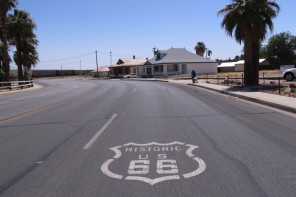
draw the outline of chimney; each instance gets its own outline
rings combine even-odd
[[[133,55],[133,59],[135,59],[135,55]]]

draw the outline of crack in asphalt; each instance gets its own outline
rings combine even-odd
[[[211,136],[207,134],[208,133],[196,123],[192,118],[188,118],[188,119],[198,130],[208,141],[215,151],[228,160],[235,164],[235,165],[240,172],[246,177],[248,181],[247,181],[250,185],[258,194],[258,196],[262,197],[266,197],[268,196],[267,194],[259,184],[256,180],[248,166],[245,163],[238,159],[228,154],[220,148],[216,142]]]

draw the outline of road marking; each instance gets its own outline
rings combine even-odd
[[[192,152],[199,147],[197,146],[175,141],[177,142],[165,143],[159,143],[153,142],[145,144],[139,144],[131,142],[126,144],[110,148],[115,154],[113,157],[105,161],[101,166],[102,173],[112,178],[124,181],[126,180],[131,181],[141,181],[150,184],[151,186],[164,181],[186,179],[197,176],[206,170],[206,163]],[[111,164],[121,162],[117,165],[125,166],[121,170],[117,168],[110,168]],[[177,154],[186,155],[187,159],[175,157]],[[186,168],[188,162],[196,165]],[[128,160],[118,159],[122,157],[128,157]],[[173,152],[175,154],[168,154]]]
[[[133,92],[135,93],[136,91],[136,87]]]
[[[93,137],[83,148],[85,150],[89,149],[96,141],[100,136],[108,127],[117,116],[117,114],[114,114],[102,128],[96,133]]]
[[[6,123],[6,122],[14,120],[20,118],[24,117],[28,115],[34,114],[34,113],[42,111],[56,106],[61,104],[65,103],[65,100],[61,101],[60,101],[56,103],[45,106],[38,109],[37,109],[27,112],[20,114],[10,117],[6,118],[7,119],[0,120],[0,124]]]

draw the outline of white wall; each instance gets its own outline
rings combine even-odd
[[[187,64],[187,74],[190,74],[193,69],[195,70],[197,74],[213,74],[217,73],[217,69],[218,63],[194,63],[192,64]]]
[[[235,64],[235,71],[238,72],[243,72],[244,70],[244,64]]]

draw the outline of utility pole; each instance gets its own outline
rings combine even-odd
[[[82,60],[76,57],[74,57],[74,58],[79,60],[80,64],[80,76],[82,80],[82,73],[81,66],[81,62]]]
[[[61,64],[61,77],[63,80],[63,69]]]
[[[81,59],[79,59],[80,63],[80,76],[82,80],[82,76],[81,63]]]
[[[98,65],[97,54],[97,50],[95,51],[96,55],[96,60],[97,74],[98,79],[99,77]]]
[[[110,50],[110,64],[111,62],[110,66],[112,66],[112,52]]]

